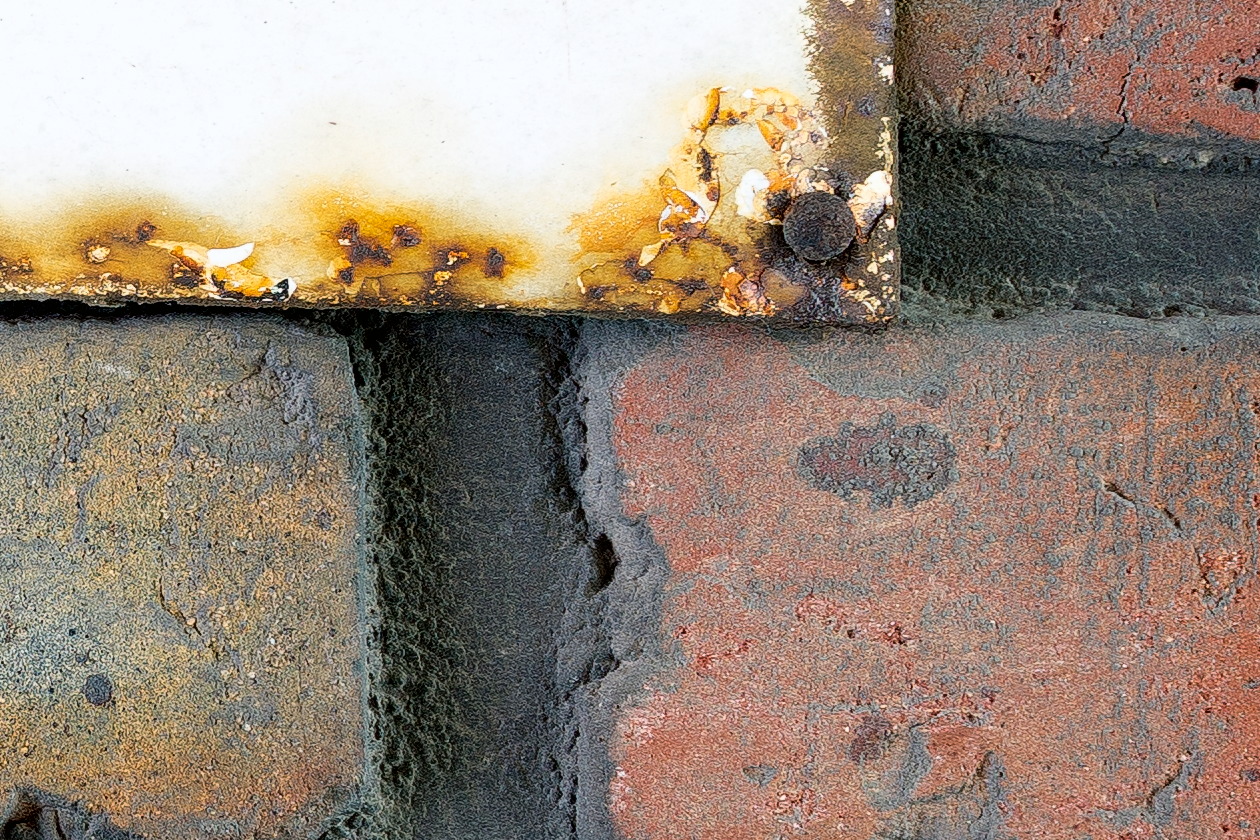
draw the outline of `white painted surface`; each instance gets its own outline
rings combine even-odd
[[[451,201],[484,214],[488,225],[541,235],[541,241],[563,241],[571,214],[587,210],[598,193],[612,185],[630,187],[657,173],[684,135],[687,100],[711,86],[771,86],[809,95],[804,14],[794,0],[219,0],[65,0],[6,4],[0,15],[0,73],[6,81],[0,144],[0,216],[10,220],[65,206],[90,204],[94,195],[136,191],[160,195],[228,220],[257,220],[301,191],[345,184],[383,199]]]

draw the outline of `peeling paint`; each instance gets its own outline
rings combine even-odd
[[[773,315],[803,298],[802,283],[827,282],[817,274],[804,278],[779,229],[794,205],[814,192],[831,195],[845,189],[849,174],[834,170],[828,160],[828,133],[815,112],[794,95],[780,90],[714,88],[692,101],[688,135],[658,180],[659,204],[654,206],[649,196],[639,200],[644,214],[641,224],[600,236],[604,253],[582,271],[578,283],[593,308],[652,309],[665,314],[714,311],[733,316]],[[603,215],[596,214],[593,222],[579,217],[575,224],[614,227]],[[872,207],[868,197],[854,197],[864,212]],[[837,286],[843,281],[840,270],[828,279]],[[648,220],[660,207],[654,231]],[[804,259],[831,259],[838,253]],[[889,187],[886,176],[877,182]]]
[[[296,284],[290,279],[273,280],[250,270],[241,264],[253,254],[255,244],[251,242],[228,248],[209,248],[193,243],[153,239],[146,241],[147,245],[165,250],[175,258],[176,262],[172,264],[172,279],[176,282],[195,283],[196,287],[214,299],[252,299],[287,300],[292,294]]]
[[[869,236],[870,232],[878,220],[892,204],[892,185],[888,173],[882,169],[869,174],[865,181],[854,187],[853,196],[849,201],[849,205],[863,235]]]

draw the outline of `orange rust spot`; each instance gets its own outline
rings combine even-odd
[[[492,278],[501,278],[506,267],[507,259],[505,255],[496,248],[490,247],[487,252],[483,271],[486,276]]]
[[[371,237],[366,237],[361,234],[358,222],[353,219],[348,219],[342,226],[337,236],[338,243],[346,249],[346,259],[352,265],[357,265],[364,262],[372,262],[384,266],[392,265],[392,258],[387,248]]]
[[[378,306],[436,306],[462,308],[496,305],[504,301],[504,284],[538,264],[535,249],[523,237],[485,233],[480,223],[458,208],[441,208],[433,206],[370,203],[345,192],[329,191],[307,195],[302,203],[302,223],[318,233],[309,241],[300,244],[326,269],[298,289],[299,300],[331,304],[343,303]],[[352,254],[341,241],[355,239],[348,234],[354,232],[359,248]],[[350,218],[356,223],[357,231],[342,230]],[[417,247],[428,242],[434,247]]]
[[[581,251],[587,254],[599,254],[617,251],[636,244],[639,249],[659,238],[657,226],[661,213],[659,191],[646,183],[639,191],[602,196],[595,203],[591,211],[574,219],[569,229],[576,233]]]
[[[717,88],[710,88],[700,100],[703,104],[697,119],[693,121],[692,128],[701,134],[705,132],[719,120],[721,111],[721,90]]]
[[[723,296],[716,306],[725,313],[732,315],[772,315],[777,311],[777,307],[766,295],[766,291],[759,278],[747,277],[732,266],[722,279]]]
[[[780,151],[784,140],[782,132],[768,121],[764,120],[757,120],[757,126],[763,138],[769,147],[775,151]]]
[[[4,277],[11,273],[15,275],[29,275],[34,273],[33,263],[31,257],[25,256],[12,260],[0,255],[0,277]]]
[[[401,224],[394,226],[393,232],[392,247],[413,247],[419,245],[422,241],[422,235],[418,229],[410,225]]]

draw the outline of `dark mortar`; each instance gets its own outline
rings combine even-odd
[[[944,135],[906,124],[901,134],[902,236],[904,319],[914,322],[961,318],[1005,317],[1033,309],[1073,308],[1152,318],[1183,314],[1254,314],[1260,311],[1260,157],[1222,154],[1200,168],[1156,165],[1142,156],[1109,158],[1095,149],[1070,142],[1044,143],[985,135]]]
[[[643,680],[636,663],[649,660],[659,620],[659,556],[635,527],[605,513],[619,502],[608,490],[587,509],[587,474],[612,469],[609,449],[589,446],[578,328],[569,319],[530,319],[485,315],[391,316],[370,314],[329,316],[351,341],[372,426],[370,446],[375,501],[373,554],[378,566],[381,673],[374,686],[383,799],[371,827],[359,836],[572,840],[613,836],[605,800],[612,769],[607,750],[615,705]]]

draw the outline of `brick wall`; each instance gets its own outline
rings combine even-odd
[[[1260,554],[1256,357],[1260,308],[1260,119],[1256,106],[1260,21],[1250,3],[906,0],[901,8],[903,320],[878,334],[525,318],[74,309],[40,304],[0,311],[0,394],[1,532],[10,596],[0,614],[0,769],[6,837],[566,839],[1123,840],[1260,836],[1260,651],[1254,590]]]

